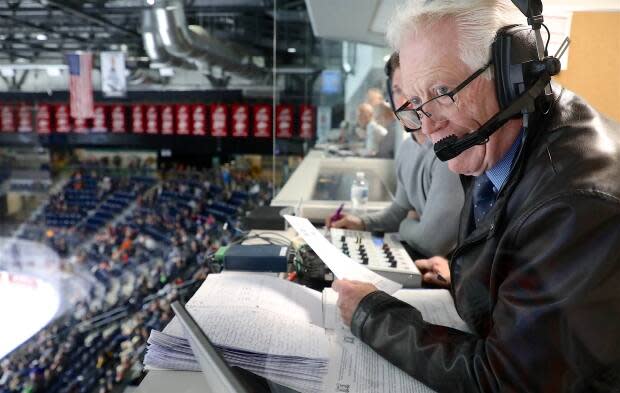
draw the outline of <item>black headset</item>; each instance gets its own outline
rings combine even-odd
[[[542,11],[542,5],[540,1],[527,3],[535,3],[540,7],[531,8],[527,13],[513,0],[518,7],[528,18],[528,23],[532,26],[514,25],[501,28],[497,33],[491,48],[492,64],[494,72],[496,92],[500,107],[500,111],[485,123],[476,131],[461,138],[451,135],[435,143],[434,150],[438,158],[443,161],[450,160],[473,146],[487,143],[490,136],[509,120],[515,118],[523,117],[526,129],[531,115],[538,111],[543,111],[550,106],[553,99],[552,92],[548,88],[551,76],[556,75],[560,72],[561,66],[558,58],[547,55],[546,49],[538,48],[541,44],[540,33],[540,28],[543,24]]]

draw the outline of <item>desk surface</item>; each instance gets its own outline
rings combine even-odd
[[[385,193],[395,193],[396,185],[396,178],[393,160],[371,158],[349,157],[344,158],[331,156],[322,151],[312,150],[304,159],[280,191],[271,202],[271,206],[298,206],[301,200],[301,214],[309,219],[322,221],[328,215],[338,208],[340,204],[344,202],[346,211],[351,209],[349,197],[350,183],[337,185],[345,188],[338,193],[339,197],[346,196],[345,200],[314,200],[314,194],[321,173],[327,174],[332,173],[352,173],[356,171],[363,171],[369,173],[369,179],[380,179],[386,192],[379,192],[376,200],[370,200],[365,208],[370,212],[382,210],[391,204],[393,198]],[[342,183],[342,176],[335,176],[335,179]]]
[[[145,393],[168,393],[172,392],[179,393],[218,393],[216,392],[210,392],[205,385],[203,374],[198,372],[151,370],[146,376],[138,388],[136,392]],[[286,231],[258,230],[251,231],[249,235],[262,233],[266,232],[271,233],[277,233],[284,236],[289,239],[293,239],[296,235],[295,231],[290,228]],[[263,240],[255,238],[243,243],[246,244],[260,244]],[[400,290],[399,293],[404,297],[400,299],[409,303],[406,298],[408,290]]]

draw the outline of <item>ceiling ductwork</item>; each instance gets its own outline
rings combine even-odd
[[[196,65],[189,62],[183,58],[174,57],[167,52],[164,48],[158,31],[154,12],[149,10],[143,12],[142,17],[142,38],[145,51],[150,59],[152,68],[179,67],[189,69],[197,69]]]
[[[190,69],[197,69],[208,75],[217,74],[218,67],[222,76],[223,72],[232,73],[244,78],[256,80],[265,78],[269,76],[269,71],[253,64],[246,54],[245,58],[241,53],[253,53],[252,49],[241,51],[222,42],[209,34],[201,26],[188,26],[182,0],[156,0],[153,5],[143,11],[143,40],[147,54],[155,64],[167,64]]]

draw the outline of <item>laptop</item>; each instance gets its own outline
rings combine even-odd
[[[193,352],[199,364],[206,381],[206,391],[221,393],[271,393],[275,392],[288,393],[296,391],[275,383],[241,368],[229,366],[206,335],[180,301],[175,301],[170,305],[184,329]]]

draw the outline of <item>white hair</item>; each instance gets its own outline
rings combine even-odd
[[[422,28],[444,19],[454,19],[458,32],[460,58],[472,71],[482,67],[490,60],[490,48],[497,32],[501,27],[514,24],[525,24],[525,18],[509,0],[408,0],[401,3],[396,9],[392,16],[387,29],[386,38],[389,44],[397,52],[407,38]],[[490,78],[490,73],[485,73],[485,77]]]

